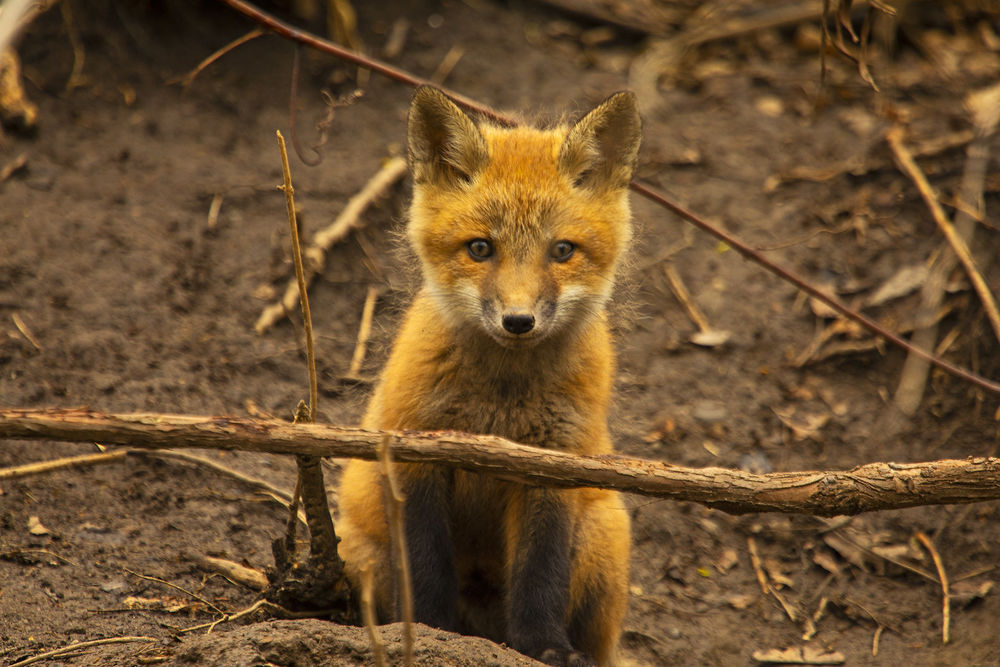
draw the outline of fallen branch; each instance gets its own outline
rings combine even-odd
[[[192,416],[157,414],[105,414],[82,409],[0,409],[0,438],[97,442],[150,449],[171,448],[208,448],[304,455],[376,459],[376,446],[385,433],[393,435],[390,451],[395,461],[431,463],[483,473],[518,482],[559,487],[598,487],[675,500],[691,501],[734,514],[758,512],[802,513],[823,516],[851,515],[869,511],[938,504],[966,503],[1000,499],[1000,458],[986,457],[913,463],[872,463],[843,471],[817,471],[758,474],[723,468],[686,468],[662,462],[619,456],[586,457],[517,444],[499,437],[446,432],[380,432],[351,427],[283,422],[222,416]]]

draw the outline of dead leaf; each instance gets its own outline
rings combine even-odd
[[[825,551],[815,551],[812,557],[813,562],[831,574],[838,575],[840,574],[840,567],[832,556]]]
[[[967,580],[951,584],[949,588],[950,598],[953,604],[960,608],[963,608],[982,598],[992,590],[994,582],[988,581],[977,583]]]
[[[783,409],[772,408],[772,410],[782,423],[792,431],[795,440],[802,440],[807,438],[819,441],[819,431],[829,422],[831,415],[827,413],[796,416],[796,407],[791,406]]]
[[[726,603],[730,605],[733,609],[741,610],[745,609],[752,605],[756,598],[754,595],[746,594],[732,594],[725,598]]]
[[[754,652],[752,656],[754,660],[764,663],[779,664],[835,665],[843,664],[845,660],[844,655],[836,651],[826,651],[822,649],[813,647],[792,647],[783,649],[758,650]]]
[[[51,531],[42,524],[38,516],[30,516],[27,525],[29,533],[36,536],[50,535]]]
[[[712,347],[721,346],[729,340],[732,334],[728,331],[712,329],[696,332],[691,336],[690,340],[693,344],[704,347]]]
[[[925,263],[901,268],[891,277],[882,284],[867,300],[867,305],[876,306],[897,298],[908,295],[922,286],[928,278],[929,270]]]
[[[715,561],[714,566],[720,573],[726,573],[738,564],[739,558],[737,551],[731,548],[726,548]]]
[[[783,570],[783,564],[779,561],[772,558],[764,559],[763,566],[768,576],[777,588],[793,588],[793,580]]]

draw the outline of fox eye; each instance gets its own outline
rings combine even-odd
[[[564,262],[570,259],[574,252],[575,246],[572,242],[565,240],[560,240],[553,245],[551,251],[551,255],[554,260],[558,262]]]
[[[471,239],[466,245],[470,256],[474,261],[483,261],[489,258],[493,254],[494,250],[493,246],[490,241],[482,238]]]

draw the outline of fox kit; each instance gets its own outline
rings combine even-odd
[[[415,93],[409,113],[408,149],[414,188],[407,233],[422,267],[423,284],[407,313],[362,424],[371,429],[453,430],[501,436],[522,443],[589,455],[612,453],[606,414],[615,370],[605,306],[631,233],[627,188],[637,159],[641,127],[632,93],[614,94],[573,125],[550,129],[506,128],[473,121],[438,90],[424,86]],[[619,495],[608,490],[537,488],[492,477],[428,464],[395,465],[405,498],[404,517],[416,620],[439,628],[485,636],[553,665],[612,665],[627,604],[630,539],[628,514]],[[355,460],[346,467],[340,489],[340,553],[355,584],[366,566],[374,567],[377,611],[382,622],[398,618],[398,600],[380,477],[375,463]]]

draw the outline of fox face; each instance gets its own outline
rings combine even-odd
[[[441,316],[457,329],[480,330],[503,347],[531,346],[573,328],[602,312],[613,286],[615,272],[632,235],[627,188],[636,162],[640,137],[640,123],[633,94],[620,92],[602,103],[574,125],[543,129],[524,127],[508,128],[476,123],[435,88],[418,89],[409,116],[408,151],[415,184],[407,235],[421,262],[424,284]]]

